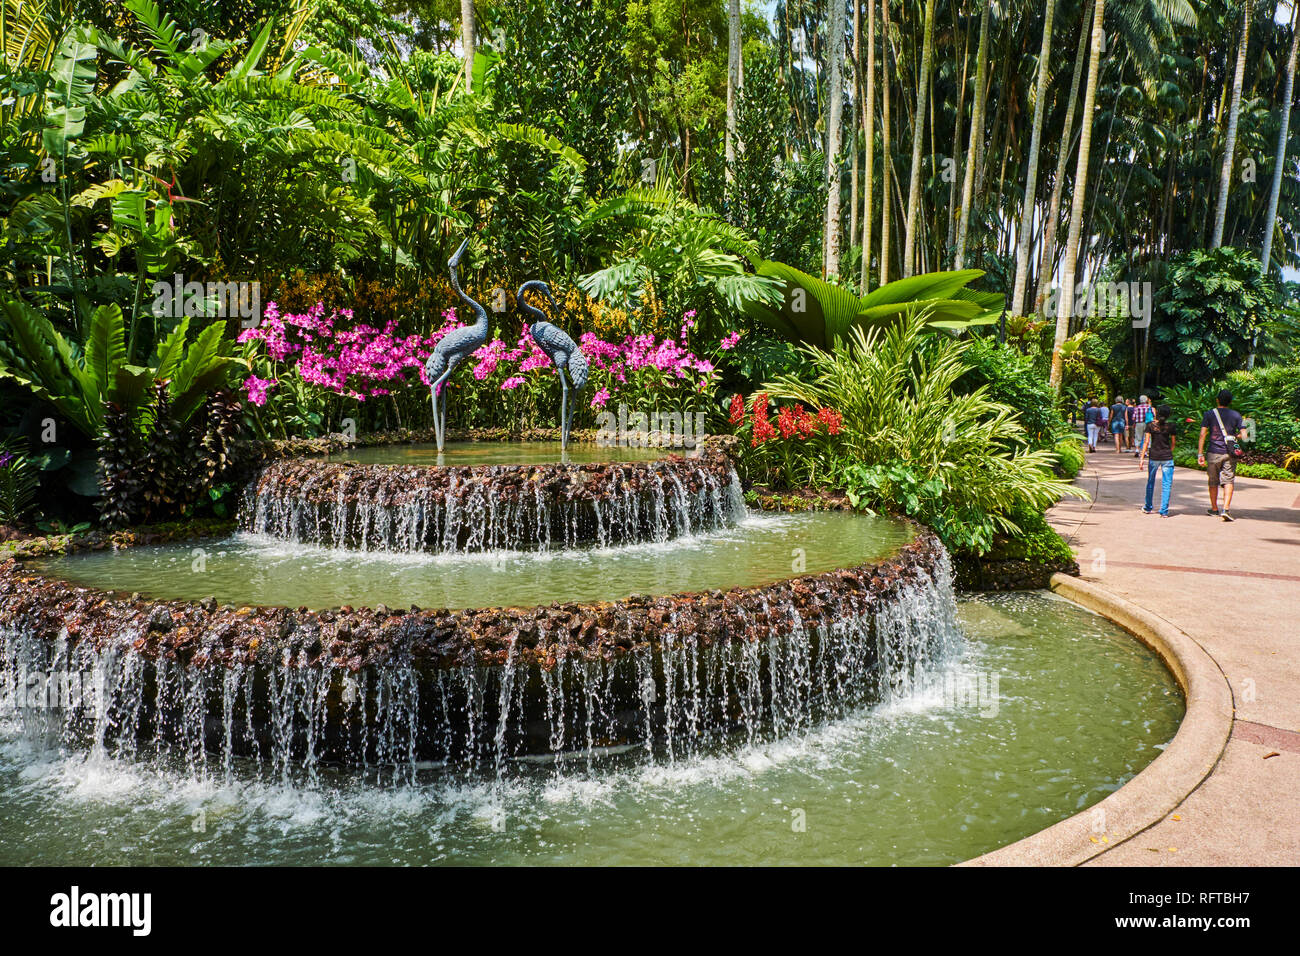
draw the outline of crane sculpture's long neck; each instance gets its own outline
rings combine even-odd
[[[517,291],[516,302],[520,309],[527,317],[526,324],[530,334],[533,325],[540,321],[545,321],[547,318],[546,314],[526,300],[524,294],[533,287],[527,283]]]
[[[451,284],[458,297],[472,309],[476,316],[473,327],[486,333],[488,325],[488,317],[486,309],[479,303],[467,295],[460,286],[458,275],[458,262],[454,262],[449,271]]]

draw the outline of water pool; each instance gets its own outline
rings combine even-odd
[[[962,599],[959,614],[966,637],[963,652],[907,698],[865,708],[796,736],[672,762],[646,763],[633,753],[606,753],[556,761],[518,760],[500,778],[428,766],[396,784],[377,771],[318,769],[313,775],[269,777],[252,764],[236,762],[231,772],[192,773],[168,757],[123,761],[76,750],[45,749],[20,736],[13,716],[0,714],[0,865],[243,864],[949,864],[1032,834],[1101,800],[1152,761],[1175,734],[1185,706],[1176,684],[1155,656],[1107,621],[1047,594],[1031,593]]]

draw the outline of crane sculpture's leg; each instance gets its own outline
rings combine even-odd
[[[562,452],[567,450],[568,436],[568,398],[569,388],[566,375],[563,369],[559,369],[559,375],[562,386],[561,419],[561,440]]]
[[[572,390],[570,398],[570,407],[568,417],[568,429],[571,432],[574,415],[581,390],[576,387]]]
[[[448,369],[443,375],[436,380],[432,387],[435,436],[438,451],[443,452],[445,437],[445,423],[446,397],[445,393],[440,396],[440,391],[450,376],[452,370]]]
[[[429,401],[433,403],[433,439],[438,445],[438,449],[442,450],[442,433],[438,426],[438,386],[436,381],[434,384],[429,386]]]

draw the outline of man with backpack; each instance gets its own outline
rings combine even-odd
[[[1219,392],[1216,407],[1204,413],[1201,425],[1198,447],[1198,462],[1207,469],[1209,494],[1211,505],[1206,514],[1218,516],[1228,523],[1234,520],[1229,511],[1234,489],[1236,459],[1244,453],[1241,444],[1247,438],[1242,415],[1231,407],[1232,393],[1226,389]],[[1221,485],[1224,491],[1222,511],[1218,507],[1218,492]]]
[[[1139,402],[1132,408],[1130,417],[1135,458],[1139,457],[1142,449],[1147,425],[1155,416],[1148,396],[1142,395]]]

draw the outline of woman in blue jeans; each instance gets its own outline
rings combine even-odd
[[[1139,460],[1139,468],[1147,467],[1148,471],[1146,492],[1143,514],[1153,513],[1153,496],[1156,477],[1158,472],[1161,479],[1161,497],[1160,516],[1169,517],[1169,505],[1174,468],[1173,454],[1176,442],[1175,427],[1169,420],[1171,409],[1169,405],[1160,405],[1155,410],[1155,421],[1147,425]]]

